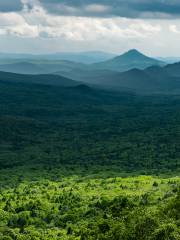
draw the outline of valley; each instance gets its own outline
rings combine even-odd
[[[180,96],[179,63],[164,66],[154,65],[142,69],[134,68],[124,72],[105,69],[83,69],[84,63],[80,64],[82,69],[73,68],[70,62],[63,65],[61,61],[55,66],[52,61],[50,68],[55,68],[60,64],[63,71],[48,74],[44,72],[36,74],[31,72],[32,68],[39,69],[40,65],[22,65],[18,63],[21,73],[16,73],[11,69],[0,73],[0,211],[0,240],[14,240],[31,239],[42,240],[71,239],[84,240],[88,239],[141,240],[179,240],[180,234],[179,228],[180,210],[180,150],[179,146],[180,138]],[[28,68],[29,73],[24,74]]]

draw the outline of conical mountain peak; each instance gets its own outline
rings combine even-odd
[[[136,49],[132,49],[125,53],[126,54],[137,54],[140,55],[138,54],[143,55],[141,52]]]
[[[118,57],[127,57],[131,58],[146,57],[147,59],[147,56],[146,56],[142,53],[139,51],[135,49],[133,49],[129,50],[130,51],[123,53],[125,54],[123,54]]]

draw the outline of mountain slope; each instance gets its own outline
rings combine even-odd
[[[26,62],[17,62],[19,63],[5,64],[0,65],[0,71],[16,73],[25,74],[38,74],[45,73],[46,70],[39,66],[35,64]]]
[[[161,76],[162,79],[163,75],[165,77],[169,76],[174,77],[180,77],[180,62],[176,62],[178,63],[169,64],[163,67],[155,66],[150,67],[146,69],[146,72],[148,72],[157,76]]]
[[[138,51],[133,49],[125,53],[124,54],[107,61],[91,65],[95,69],[103,69],[121,72],[130,70],[131,69],[136,68],[140,69],[144,69],[148,67],[153,65],[157,65],[159,66],[164,64],[164,63],[155,59],[148,57],[144,55]]]
[[[137,69],[133,69],[126,72],[121,73],[116,75],[116,78],[113,79],[112,84],[114,84],[116,86],[124,87],[134,89],[149,89],[149,90],[154,88],[154,85],[156,85],[156,81],[148,74],[144,71]]]
[[[57,71],[66,71],[66,72],[78,69],[84,68],[87,66],[86,65],[69,61],[58,61],[40,60],[30,60],[26,62],[18,62],[5,64],[1,64],[0,67],[0,71],[7,72],[17,73],[22,74],[49,74],[53,73]]]
[[[14,73],[0,72],[0,80],[3,81],[11,82],[28,83],[33,83],[46,85],[65,86],[75,86],[79,85],[79,83],[70,79],[60,76],[47,74],[35,75],[30,75],[18,74]]]
[[[180,77],[180,62],[172,64],[170,64],[164,67],[164,69],[169,75],[177,77]]]

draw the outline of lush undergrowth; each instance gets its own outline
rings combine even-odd
[[[13,239],[40,239],[44,240],[55,239],[122,239],[128,239],[141,240],[150,239],[163,240],[167,239],[178,240],[180,239],[180,177],[138,176],[127,177],[128,173],[120,173],[105,169],[100,171],[96,169],[85,171],[71,167],[63,168],[44,169],[39,167],[37,168],[19,168],[1,171],[0,212],[0,239],[8,240]]]

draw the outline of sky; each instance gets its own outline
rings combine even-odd
[[[150,56],[180,56],[180,0],[0,0],[0,52],[23,53],[31,53],[35,54],[59,52],[103,51],[120,54],[130,49],[135,48]]]

